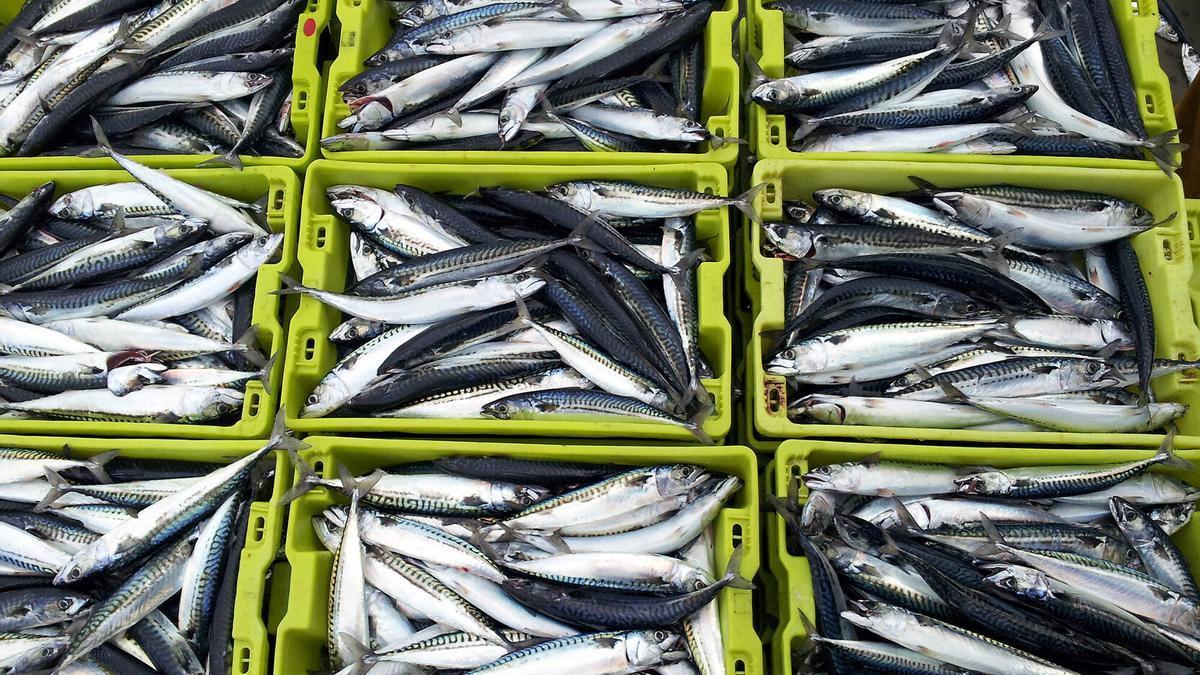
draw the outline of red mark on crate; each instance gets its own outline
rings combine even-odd
[[[310,18],[305,21],[303,28],[303,32],[306,37],[310,37],[314,35],[316,30],[316,23],[314,19]]]

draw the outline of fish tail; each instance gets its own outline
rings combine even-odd
[[[56,500],[69,492],[70,485],[62,476],[52,469],[48,467],[44,467],[44,473],[47,480],[50,484],[50,487],[46,494],[32,510],[36,513],[46,512]]]
[[[258,325],[255,324],[248,327],[246,331],[234,342],[235,349],[233,351],[240,352],[243,357],[248,361],[257,366],[263,366],[267,361],[259,350],[257,337]]]
[[[341,670],[337,671],[337,675],[363,675],[369,671],[377,660],[374,652],[366,645],[359,641],[353,635],[343,632],[339,635],[351,652],[352,663]]]
[[[714,149],[719,149],[729,144],[745,144],[748,142],[742,138],[711,135],[708,139]]]
[[[745,551],[745,543],[740,543],[733,551],[731,555],[722,579],[727,587],[745,590],[753,590],[755,587],[753,583],[741,575],[740,570]]]
[[[197,165],[198,168],[223,167],[229,167],[234,168],[240,171],[244,169],[244,165],[239,156],[234,150],[230,150],[229,152],[206,160]]]
[[[791,139],[793,143],[801,141],[819,128],[822,122],[817,118],[812,116],[796,113],[790,115],[798,121],[795,131]]]
[[[1170,173],[1179,166],[1175,158],[1175,153],[1180,153],[1188,148],[1188,144],[1176,142],[1180,132],[1177,128],[1148,138],[1144,143],[1152,158],[1164,172]]]
[[[763,191],[768,184],[764,182],[754,186],[736,198],[732,205],[737,208],[753,222],[758,225],[762,225],[762,220],[753,204],[759,193]]]
[[[99,122],[93,116],[90,117],[93,133],[97,140],[97,144],[101,151],[110,156],[115,156],[116,154],[112,147],[108,138]]]
[[[271,292],[276,295],[290,295],[306,293],[313,290],[295,279],[285,274],[279,274],[281,281],[285,287]]]
[[[115,450],[100,453],[85,461],[87,468],[100,482],[107,483],[111,483],[112,479],[104,468],[107,463],[118,456],[119,452]]]
[[[706,418],[711,411],[706,408],[702,408],[693,418],[684,422],[684,427],[701,443],[705,445],[715,445],[715,442],[703,428],[702,423],[703,419]]]
[[[1195,465],[1191,462],[1175,454],[1174,449],[1175,436],[1177,431],[1173,424],[1168,430],[1161,444],[1158,452],[1153,459],[1164,466],[1178,469],[1186,471],[1192,471],[1196,469]]]
[[[280,504],[284,506],[310,491],[318,484],[319,478],[308,463],[294,449],[288,449],[288,454],[296,474],[296,484],[281,497]]]
[[[265,391],[271,391],[271,374],[278,356],[277,352],[271,356],[261,368],[258,379],[262,385]]]

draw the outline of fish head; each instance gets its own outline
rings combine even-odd
[[[688,464],[665,465],[654,468],[654,480],[659,496],[668,497],[685,493],[697,487],[707,481],[710,477],[708,471],[702,467]]]
[[[958,293],[946,293],[939,296],[934,303],[934,313],[939,316],[955,318],[972,318],[977,317],[987,309],[985,305],[972,297]]]
[[[787,223],[767,223],[763,225],[762,231],[767,240],[774,246],[790,255],[805,258],[811,257],[815,252],[815,242],[816,238],[810,229],[793,226]]]
[[[510,507],[514,507],[514,510],[525,508],[541,501],[551,496],[552,492],[548,489],[532,485],[517,485],[512,488],[511,495],[506,495],[503,501],[507,502]],[[495,486],[496,489],[501,489],[501,486]]]
[[[357,110],[352,118],[354,131],[369,130],[376,130],[391,122],[396,116],[391,107],[386,101],[370,100]]]
[[[377,230],[386,215],[382,206],[372,200],[357,198],[338,198],[330,202],[330,206],[339,217],[366,232],[373,232]]]
[[[114,395],[121,396],[141,389],[147,384],[160,384],[166,380],[161,373],[167,370],[166,365],[155,363],[141,363],[117,367],[110,370],[107,377],[107,387]]]
[[[538,274],[530,272],[519,272],[511,276],[513,290],[523,298],[533,294],[543,287],[546,283],[544,278]]]
[[[1109,499],[1109,507],[1115,521],[1120,526],[1124,535],[1136,547],[1140,542],[1133,539],[1140,539],[1136,533],[1145,531],[1149,522],[1149,517],[1132,504],[1121,497],[1114,496]]]
[[[354,395],[341,378],[332,373],[320,381],[306,399],[301,414],[301,418],[316,418],[326,416],[339,408]]]
[[[985,471],[955,479],[957,494],[978,495],[986,495],[1005,494],[1012,488],[1013,482],[1012,478],[1003,471]]]
[[[908,627],[913,617],[908,611],[872,600],[857,600],[853,603],[855,609],[843,611],[841,617],[855,626],[867,629],[884,637],[901,633]]]
[[[824,369],[828,360],[825,351],[825,344],[819,340],[809,340],[781,351],[773,357],[766,367],[767,372],[774,375],[791,375],[820,372]]]
[[[786,201],[783,208],[786,217],[790,220],[797,223],[808,223],[816,212],[816,208],[804,202],[794,201]]]
[[[206,419],[215,419],[229,415],[241,409],[244,401],[244,394],[238,390],[214,387],[209,390],[200,389],[199,393],[203,398],[203,404],[201,408]]]
[[[632,631],[626,634],[623,641],[628,662],[631,666],[646,667],[652,667],[670,661],[676,661],[686,657],[686,653],[682,651],[683,642],[681,636],[671,631],[659,629],[653,630]]]
[[[1040,571],[1019,565],[1003,564],[991,564],[982,566],[986,569],[994,572],[985,578],[984,582],[1015,596],[1030,599],[1047,599],[1053,597],[1049,579]]]
[[[282,244],[284,238],[284,234],[270,234],[257,237],[251,242],[240,248],[236,254],[241,261],[253,267],[257,267],[273,256]]]
[[[705,570],[681,563],[677,563],[672,572],[672,582],[688,591],[695,591],[702,590],[714,583],[712,576]]]
[[[1074,359],[1071,367],[1059,368],[1059,376],[1063,391],[1084,391],[1119,384],[1123,378],[1115,367],[1098,359]]]
[[[872,208],[872,203],[869,195],[852,190],[836,188],[815,191],[812,196],[819,204],[840,213],[856,217],[865,216]]]
[[[96,212],[91,193],[85,190],[66,193],[57,199],[49,208],[51,215],[65,219],[80,219],[92,216]]]
[[[506,139],[511,139],[516,135],[523,122],[523,120],[513,115],[513,110],[508,107],[504,107],[499,113],[498,120],[500,137]]]
[[[832,398],[815,395],[810,395],[797,400],[791,407],[792,411],[799,413],[803,417],[827,424],[844,424],[847,415],[846,409]]]
[[[370,323],[364,320],[356,318],[345,322],[329,333],[329,340],[335,342],[352,342],[366,337],[370,329]]]
[[[66,620],[75,618],[89,610],[93,599],[87,595],[72,591],[62,591],[54,602],[48,614]]]
[[[751,93],[751,99],[755,102],[767,107],[780,106],[795,94],[795,88],[785,81],[781,80],[765,82],[757,86]]]
[[[1184,503],[1157,506],[1149,510],[1149,517],[1154,521],[1169,535],[1173,534],[1184,527],[1190,521],[1195,509],[1195,502],[1186,502]]]
[[[592,199],[593,193],[584,186],[574,182],[566,182],[547,186],[546,193],[555,198],[568,203],[586,212],[592,211]]]
[[[74,639],[69,633],[64,635],[49,636],[37,638],[37,646],[22,653],[14,658],[6,659],[5,664],[12,669],[5,672],[19,673],[41,671],[63,655],[71,645]]]
[[[208,229],[209,224],[208,220],[201,218],[188,218],[184,220],[162,225],[156,228],[154,232],[155,243],[162,245],[169,244],[183,240],[201,233]]]
[[[514,419],[517,414],[523,410],[533,410],[537,409],[535,404],[523,401],[513,398],[507,398],[487,403],[482,407],[480,413],[486,417],[501,420],[507,420]]]

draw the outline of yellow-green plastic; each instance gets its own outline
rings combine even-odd
[[[1030,167],[951,163],[811,160],[772,160],[758,163],[753,181],[768,183],[755,204],[764,220],[781,219],[783,199],[809,199],[814,190],[836,187],[883,193],[914,189],[909,176],[917,176],[945,188],[999,184],[1055,189],[1091,190],[1134,201],[1151,211],[1156,221],[1171,219],[1133,239],[1155,312],[1157,357],[1195,359],[1200,353],[1200,334],[1186,289],[1194,273],[1180,180],[1157,171]],[[759,435],[771,439],[828,437],[887,439],[971,443],[1001,443],[1051,445],[1158,446],[1162,434],[1117,434],[949,430],[794,423],[786,415],[787,395],[783,377],[768,375],[762,367],[764,350],[771,345],[765,334],[784,328],[784,261],[762,255],[759,227],[749,228],[750,265],[744,282],[755,318],[748,345],[746,395],[753,398],[753,427]],[[1200,389],[1193,371],[1156,378],[1152,385],[1157,401],[1187,403],[1190,411],[1176,422],[1181,435],[1200,435]]]
[[[725,169],[713,164],[646,166],[469,166],[364,164],[318,160],[310,168],[306,177],[299,251],[304,285],[325,290],[344,291],[349,263],[348,226],[332,213],[325,189],[337,184],[356,184],[389,189],[402,182],[431,192],[469,193],[479,187],[500,185],[535,190],[563,181],[589,178],[630,180],[647,184],[725,194],[727,187]],[[663,439],[687,442],[695,440],[687,430],[670,425],[618,421],[498,420],[487,418],[454,420],[353,417],[298,418],[308,394],[338,361],[337,350],[327,335],[344,319],[341,313],[306,295],[291,323],[283,397],[289,427],[307,433],[396,433],[418,435],[510,435]],[[696,215],[697,238],[712,258],[697,267],[701,349],[712,365],[715,376],[703,382],[718,408],[703,424],[704,430],[718,442],[729,433],[731,423],[732,329],[723,312],[723,285],[730,258],[728,209],[712,209]]]
[[[1128,462],[1153,456],[1154,450],[964,446],[929,446],[876,443],[867,444],[806,440],[785,442],[780,446],[768,471],[773,480],[766,488],[774,495],[786,500],[790,482],[816,467],[860,460],[877,452],[883,460],[972,466],[989,465],[1003,468],[1023,466],[1080,465]],[[771,673],[793,673],[792,651],[801,646],[807,633],[798,615],[802,610],[810,620],[814,617],[814,598],[809,566],[805,557],[790,554],[785,544],[785,525],[780,517],[772,513],[766,517],[768,564],[779,583],[779,603],[781,623],[771,642]],[[1200,563],[1200,521],[1194,519],[1172,537],[1194,568]],[[1169,473],[1194,485],[1200,485],[1200,468],[1184,472],[1155,466],[1151,470]],[[1177,453],[1190,461],[1196,460],[1200,453],[1186,450]],[[807,498],[807,490],[801,485],[801,499]]]
[[[287,575],[279,572],[280,565],[277,559],[282,555],[284,525],[288,507],[280,502],[293,480],[291,462],[285,452],[274,452],[275,470],[273,489],[268,501],[256,501],[251,504],[247,532],[240,562],[236,591],[237,600],[232,631],[233,642],[232,675],[268,675],[273,662],[272,649],[281,613],[271,610],[287,604],[287,587],[278,583],[287,580]],[[262,440],[244,444],[251,451],[261,446]]]
[[[1138,106],[1148,134],[1154,136],[1177,128],[1169,82],[1159,64],[1155,32],[1159,22],[1156,0],[1110,0],[1121,41],[1129,65]],[[790,159],[811,158],[821,160],[856,159],[941,162],[946,155],[910,153],[799,153],[788,149],[789,133],[785,115],[769,113],[756,103],[748,103],[746,112],[752,150],[759,159]],[[779,78],[786,75],[783,15],[781,11],[763,9],[768,0],[747,0],[749,16],[746,47],[750,58],[756,58],[768,78]],[[973,164],[1016,164],[1036,166],[1064,166],[1158,170],[1156,164],[1148,160],[1122,160],[1076,157],[1051,157],[1020,155],[954,155],[954,161]]]
[[[744,547],[740,573],[751,579],[760,565],[758,483],[755,455],[746,448],[732,446],[708,447],[560,446],[556,445],[449,442],[422,440],[398,441],[361,438],[308,437],[311,448],[301,453],[320,475],[334,478],[341,463],[357,476],[376,468],[458,455],[514,457],[520,459],[644,465],[674,462],[689,462],[739,477],[744,486],[730,498],[712,525],[717,561],[727,560],[737,545]],[[324,549],[312,528],[312,518],[329,505],[346,500],[324,488],[318,488],[291,503],[284,546],[291,569],[291,591],[287,611],[278,632],[274,673],[281,675],[303,673],[326,660],[328,588],[333,556]],[[762,646],[754,632],[752,591],[725,588],[717,598],[726,652],[726,672],[750,675],[764,673]]]
[[[322,148],[324,158],[363,162],[483,164],[507,164],[527,161],[559,165],[650,164],[685,162],[715,162],[728,167],[736,161],[739,145],[729,144],[716,149],[704,142],[704,152],[687,153],[619,152],[606,153],[555,151],[444,151],[424,150],[335,152]],[[326,90],[323,138],[343,132],[336,124],[349,115],[349,107],[342,99],[339,89],[345,82],[363,71],[363,62],[385,44],[393,32],[390,23],[391,11],[386,0],[337,0],[337,19],[342,24],[338,54],[329,71]],[[739,138],[741,128],[738,113],[741,84],[739,63],[733,56],[734,28],[738,15],[738,2],[728,0],[720,10],[712,14],[705,31],[705,80],[702,94],[701,119],[715,136]]]
[[[285,508],[278,505],[279,499],[292,482],[291,465],[285,453],[274,453],[275,471],[274,483],[270,501],[255,501],[251,503],[246,542],[241,554],[237,584],[234,620],[232,629],[234,661],[232,671],[236,675],[258,675],[267,673],[270,660],[270,645],[263,619],[262,600],[267,568],[280,544]],[[116,449],[121,457],[199,462],[228,463],[260,449],[264,441],[210,441],[159,439],[108,439],[19,435],[0,435],[0,447],[11,447],[60,452],[66,447],[73,456],[91,456]]]
[[[259,166],[239,171],[231,169],[172,169],[165,172],[172,177],[217,193],[252,203],[265,198],[266,223],[271,230],[285,235],[279,261],[262,265],[256,277],[252,324],[257,326],[258,343],[266,353],[281,355],[272,368],[270,392],[257,379],[248,383],[241,417],[231,425],[112,422],[49,419],[16,419],[0,417],[0,433],[159,438],[232,439],[267,438],[278,403],[279,381],[283,374],[282,356],[285,338],[285,303],[273,292],[281,288],[280,274],[290,274],[295,262],[295,245],[299,214],[300,182],[295,173],[284,167]],[[46,181],[56,181],[56,196],[89,186],[133,181],[133,177],[123,170],[93,170],[89,171],[0,171],[0,192],[18,199]]]
[[[331,25],[334,0],[307,0],[307,5],[299,16],[294,44],[293,66],[291,75],[293,83],[291,121],[296,140],[305,147],[305,154],[298,158],[269,156],[239,155],[244,166],[285,166],[300,174],[318,156],[324,88],[320,58],[320,43],[322,35]],[[116,163],[108,157],[52,156],[0,157],[0,170],[110,169],[116,167]],[[130,158],[155,168],[193,168],[215,155],[130,154]],[[0,28],[11,20],[24,4],[22,0],[6,0],[0,3]]]
[[[1189,199],[1184,201],[1187,219],[1188,239],[1194,261],[1200,253],[1200,199]],[[1194,270],[1189,285],[1194,315],[1200,316],[1200,270]]]

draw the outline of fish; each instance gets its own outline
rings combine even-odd
[[[560,147],[569,151],[704,152],[733,142],[707,123],[715,113],[699,107],[703,53],[699,48],[708,18],[718,8],[711,1],[686,5],[675,0],[642,0],[608,4],[594,0],[533,0],[526,2],[467,2],[418,5],[405,14],[386,43],[338,86],[351,111],[337,123],[345,132],[324,138],[321,146],[334,151],[451,150],[550,150]],[[595,104],[613,88],[609,83],[615,73],[638,73],[626,76],[632,83],[672,79],[672,92],[662,91],[662,106],[639,102],[636,107],[608,110]],[[665,74],[666,64],[687,52],[693,67]],[[556,91],[585,91],[587,96],[570,96],[570,107],[555,108]],[[559,144],[554,141],[575,138],[577,143]],[[536,116],[538,106],[545,108],[545,117]]]
[[[830,577],[814,584],[817,626],[807,616],[801,619],[816,642],[816,658],[830,662],[862,656],[877,664],[904,664],[926,673],[942,671],[1060,673],[1088,672],[1085,664],[1119,664],[1158,661],[1195,666],[1196,610],[1187,590],[1195,587],[1190,571],[1163,528],[1150,518],[1148,506],[1138,507],[1116,495],[1138,493],[1134,485],[1149,476],[1169,477],[1156,466],[1173,458],[1166,450],[1159,457],[1121,465],[1020,466],[1020,459],[1010,458],[1001,467],[914,463],[911,453],[830,464],[824,459],[800,478],[815,487],[805,498],[795,489],[785,498],[771,497],[772,504],[790,525],[785,531],[787,549],[831,560]],[[929,508],[944,498],[946,483],[982,485],[974,476],[1002,475],[1029,476],[1015,489],[989,490],[989,501],[975,501],[936,519]],[[1086,495],[1098,508],[1085,522],[1072,524],[1047,518],[1054,493],[1060,489],[1067,500]],[[809,519],[808,534],[799,525],[804,501],[820,497],[825,517]],[[821,480],[836,479],[835,489],[861,485],[863,495],[829,499]],[[908,496],[879,498],[873,479],[886,476]],[[1037,486],[1039,476],[1063,475],[1060,487]],[[848,631],[832,618],[841,619],[874,635],[870,638]],[[936,659],[942,665],[926,664],[903,649]]]
[[[686,655],[686,642],[706,645],[707,656],[697,656],[717,673],[724,669],[719,603],[725,602],[724,589],[750,587],[738,574],[742,559],[741,548],[732,548],[727,573],[716,580],[696,561],[721,555],[704,531],[713,517],[688,518],[694,525],[671,524],[672,542],[663,542],[664,530],[650,523],[629,532],[636,536],[608,540],[594,551],[572,550],[573,543],[590,537],[564,536],[559,544],[550,534],[580,525],[580,513],[620,520],[621,513],[672,501],[674,495],[704,489],[705,513],[720,510],[740,484],[737,478],[697,465],[673,464],[630,467],[600,463],[543,461],[518,454],[511,456],[448,456],[435,459],[435,466],[462,472],[462,478],[482,480],[488,468],[487,479],[535,480],[557,487],[517,513],[481,515],[477,529],[445,528],[406,505],[386,514],[363,501],[363,559],[370,601],[358,604],[367,610],[369,633],[362,641],[344,634],[352,656],[346,668],[401,668],[405,666],[503,672],[515,668],[556,668],[560,658],[584,658],[601,669],[641,669],[680,662]],[[310,521],[317,537],[340,561],[352,511],[360,507],[333,505]],[[380,603],[374,592],[389,596],[406,614],[434,616],[447,627],[412,632],[394,641],[385,640],[382,631],[392,632],[394,606]],[[595,633],[594,621],[581,615],[566,619],[561,608],[546,607],[548,594],[559,595],[561,589],[571,596],[570,602],[612,618],[597,623],[628,623],[632,626]],[[365,468],[381,485],[389,474],[409,471],[404,465],[372,470]],[[611,640],[631,640],[636,652],[614,651]],[[657,551],[643,550],[642,541],[676,547]],[[340,572],[336,568],[329,577],[332,589]],[[396,546],[405,549],[404,558],[390,550]],[[536,635],[537,648],[523,644]],[[713,491],[714,482],[728,487]]]
[[[762,57],[746,59],[750,78],[744,89],[752,106],[780,117],[788,138],[787,148],[794,153],[1000,154],[1152,160],[1166,171],[1177,165],[1177,130],[1149,137],[1139,113],[1130,68],[1108,8],[1085,1],[1051,9],[1030,0],[1006,0],[986,9],[966,2],[931,6],[860,0],[779,0],[763,5],[767,11],[780,13],[783,45],[764,46],[763,54],[782,47],[785,62],[799,72],[764,74]],[[830,130],[813,136],[820,126]]]
[[[789,418],[796,422],[1026,432],[1159,433],[1188,411],[1182,402],[1153,400],[1154,379],[1187,367],[1185,358],[1172,365],[1152,359],[1154,308],[1145,291],[1142,266],[1129,240],[1155,227],[1157,214],[1132,201],[1100,193],[1006,185],[966,185],[945,190],[918,176],[908,176],[918,191],[885,195],[834,186],[815,190],[809,203],[790,203],[787,222],[766,222],[759,228],[763,255],[782,259],[789,286],[783,290],[785,304],[801,308],[764,337],[774,343],[763,351],[763,371],[790,384],[785,393]],[[1083,251],[1093,276],[1063,256]],[[1121,395],[1115,387],[1137,386],[1137,394]],[[1000,322],[976,335],[970,327]]]
[[[295,0],[236,3],[231,0],[194,0],[177,9],[149,0],[125,0],[101,3],[73,2],[53,3],[32,25],[13,25],[26,39],[0,43],[0,82],[13,86],[13,93],[0,99],[5,155],[25,157],[54,154],[69,147],[77,126],[93,115],[119,145],[137,154],[195,155],[198,165],[206,154],[240,169],[243,156],[255,155],[296,158],[304,155],[285,105],[285,96],[292,92],[293,45],[303,4]],[[244,103],[254,109],[255,124],[224,137],[203,121],[212,118],[221,105]],[[285,120],[275,135],[286,143],[271,142],[263,131],[267,121]]]
[[[707,441],[702,422],[717,406],[705,382],[711,371],[702,347],[702,306],[693,291],[706,246],[695,240],[694,225],[682,219],[710,210],[748,204],[753,194],[734,199],[683,189],[665,189],[625,182],[606,185],[624,193],[582,206],[572,189],[600,190],[607,184],[580,181],[575,187],[565,183],[534,192],[499,186],[480,188],[478,200],[490,208],[525,213],[528,219],[562,231],[562,236],[528,230],[506,232],[472,210],[403,183],[390,192],[369,186],[339,185],[326,189],[332,210],[349,223],[360,242],[401,258],[344,288],[312,288],[285,276],[279,295],[304,294],[352,318],[333,333],[337,340],[366,338],[323,375],[307,398],[300,416],[352,415],[362,417],[553,421],[582,418],[624,420],[646,426],[674,427]],[[641,249],[614,224],[626,218],[638,194],[658,194],[659,207],[637,215],[647,227],[658,227],[671,248],[669,259],[659,247]]]

